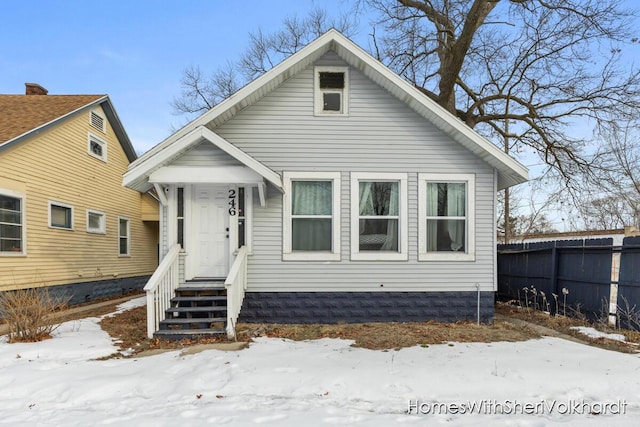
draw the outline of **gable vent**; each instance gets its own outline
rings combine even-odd
[[[92,110],[90,118],[90,122],[91,126],[103,132],[105,132],[104,125],[104,118],[98,114]]]

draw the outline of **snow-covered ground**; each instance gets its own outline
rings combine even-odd
[[[93,359],[110,354],[117,350],[109,336],[99,328],[97,317],[64,323],[51,340],[29,344],[7,344],[5,338],[0,338],[0,424],[15,426],[93,426],[102,425],[135,426],[267,425],[284,426],[347,425],[351,426],[430,425],[503,425],[536,426],[559,424],[567,426],[602,425],[637,425],[640,414],[640,356],[607,351],[555,338],[547,338],[516,343],[455,343],[408,348],[397,351],[375,351],[350,347],[350,340],[328,339],[306,342],[261,338],[244,350],[233,352],[210,350],[193,355],[181,355],[179,351],[143,358],[97,361]]]

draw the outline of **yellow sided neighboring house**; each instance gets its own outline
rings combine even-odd
[[[141,289],[158,264],[158,202],[152,194],[138,192],[122,186],[122,176],[131,161],[136,160],[136,154],[108,95],[48,95],[47,90],[37,84],[27,83],[25,95],[0,95],[0,291],[48,286],[51,291],[71,298],[72,304]]]

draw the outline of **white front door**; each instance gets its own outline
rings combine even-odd
[[[192,193],[191,216],[191,238],[193,243],[188,250],[188,255],[190,262],[191,278],[223,278],[227,276],[229,268],[229,215],[228,196],[229,188],[226,186],[194,185]]]

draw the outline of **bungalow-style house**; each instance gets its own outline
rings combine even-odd
[[[122,187],[122,175],[137,156],[108,96],[104,95],[48,95],[48,91],[37,84],[27,83],[25,95],[0,95],[0,292],[28,288],[47,287],[51,293],[69,298],[71,304],[141,289],[157,266],[158,254],[158,201],[148,194]]]
[[[195,120],[134,161],[124,176],[124,185],[145,193],[154,187],[161,196],[161,265],[148,285],[149,334],[182,334],[182,326],[200,334],[225,323],[230,336],[236,321],[300,323],[478,319],[491,322],[496,284],[496,191],[527,181],[526,169],[335,30],[329,31]],[[206,311],[207,297],[226,298],[226,307]],[[213,293],[224,284],[225,292]]]

